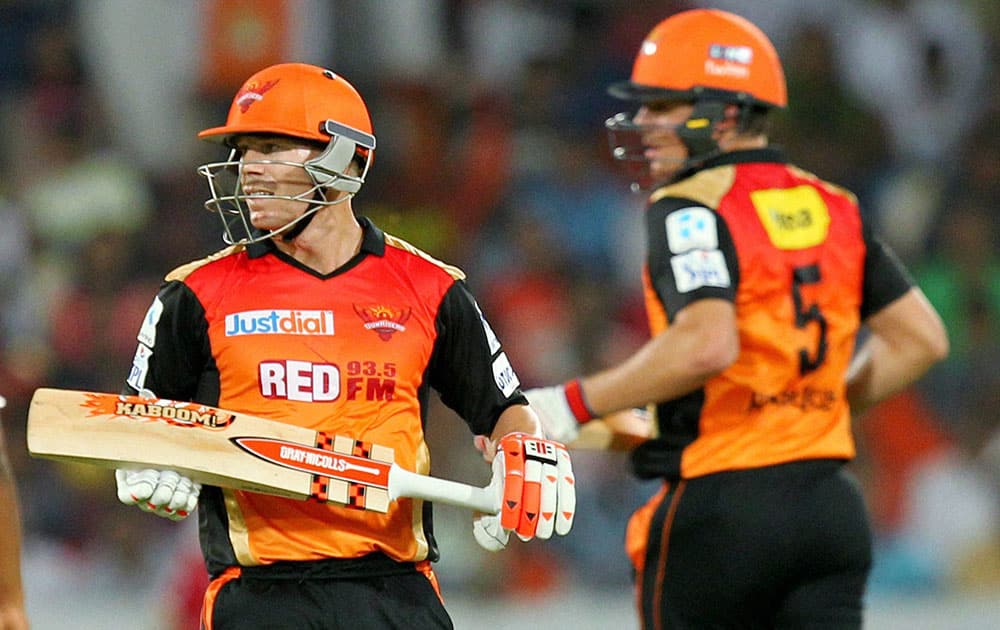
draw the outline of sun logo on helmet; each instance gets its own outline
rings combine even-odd
[[[236,95],[235,102],[240,109],[241,113],[246,113],[250,107],[254,103],[263,99],[263,95],[281,80],[279,78],[274,80],[265,82],[259,85],[255,83],[250,83],[244,86]]]

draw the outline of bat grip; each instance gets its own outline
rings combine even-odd
[[[394,500],[401,497],[413,498],[449,504],[454,506],[467,508],[488,514],[497,514],[501,509],[501,481],[496,480],[485,488],[414,473],[393,464],[390,469],[388,487],[390,499]]]

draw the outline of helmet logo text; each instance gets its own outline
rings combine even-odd
[[[753,60],[753,49],[748,46],[730,46],[718,44],[712,44],[709,49],[709,58],[736,63],[744,65],[750,65]]]
[[[753,49],[748,46],[730,46],[718,44],[714,44],[709,47],[708,57],[705,62],[705,74],[712,76],[725,76],[743,79],[748,79],[750,75],[750,66],[753,60]]]

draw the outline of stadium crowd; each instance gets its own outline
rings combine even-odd
[[[23,509],[28,600],[62,597],[77,585],[172,598],[163,611],[197,609],[203,577],[193,527],[151,518],[117,504],[112,473],[30,459],[24,447],[24,413],[37,386],[119,392],[135,350],[135,328],[166,271],[222,248],[217,218],[201,209],[208,192],[194,166],[222,156],[193,136],[222,117],[241,78],[270,63],[292,59],[329,66],[349,78],[369,100],[379,144],[375,164],[355,206],[385,229],[466,270],[525,387],[547,384],[612,363],[635,349],[647,333],[640,286],[642,195],[634,195],[609,158],[602,121],[618,111],[603,87],[629,73],[632,56],[649,25],[678,9],[710,5],[746,15],[771,35],[787,67],[791,108],[779,116],[771,136],[797,163],[857,192],[866,212],[905,261],[946,322],[954,348],[949,359],[911,389],[856,420],[860,456],[852,465],[864,481],[879,541],[870,592],[920,594],[1000,590],[1000,243],[1000,57],[1000,4],[986,0],[776,0],[762,2],[442,0],[325,3],[318,0],[138,2],[50,0],[0,1],[0,391],[9,401],[4,420]],[[449,537],[439,573],[445,593],[504,590],[518,596],[543,595],[573,583],[622,592],[631,583],[620,543],[626,517],[649,490],[630,478],[624,454],[575,455],[580,498],[573,535],[490,557],[474,545],[468,516],[442,507],[435,521],[439,537]],[[437,476],[484,481],[481,464],[464,427],[440,404],[428,427]],[[504,580],[512,563],[547,563],[514,583]]]

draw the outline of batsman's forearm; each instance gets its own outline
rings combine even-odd
[[[725,369],[737,359],[740,346],[735,320],[735,311],[732,303],[719,299],[704,299],[696,302],[681,310],[670,327],[652,338],[628,358],[615,366],[581,380],[584,397],[593,413],[600,416],[627,409],[645,407],[647,403],[676,399],[701,387],[709,378]]]
[[[724,369],[735,359],[738,346],[726,347],[716,353],[711,343],[699,336],[678,334],[669,330],[654,338],[625,361],[613,367],[580,380],[585,397],[592,411],[599,416],[632,408],[644,407],[648,403],[676,399],[704,385],[708,378]]]
[[[862,413],[872,406],[901,391],[921,377],[934,362],[918,352],[910,352],[904,347],[892,348],[880,338],[873,336],[867,340],[857,352],[848,370],[847,387],[847,396],[852,412],[856,414]]]
[[[948,335],[939,316],[918,288],[914,288],[865,322],[871,333],[854,355],[847,374],[847,395],[853,413],[858,413],[900,391],[916,381],[933,365],[947,357],[949,350]]]
[[[500,416],[490,437],[496,442],[508,434],[518,432],[541,437],[542,431],[540,423],[535,412],[525,405],[510,405]]]

